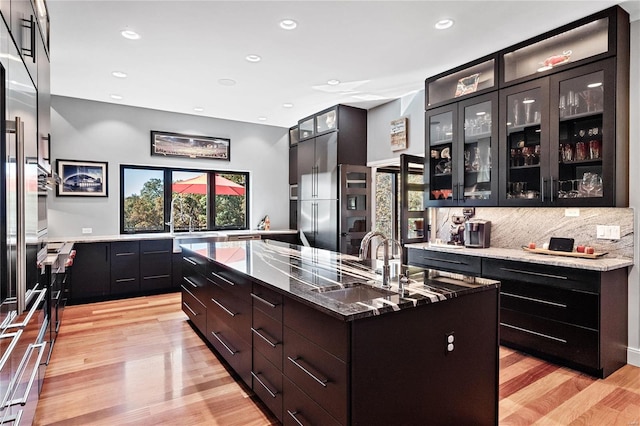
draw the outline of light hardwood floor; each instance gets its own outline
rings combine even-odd
[[[67,307],[60,332],[46,376],[34,424],[41,425],[270,425],[278,423],[253,396],[251,390],[237,382],[189,325],[181,309],[179,293]],[[603,381],[501,347],[499,424],[504,425],[640,425],[640,368],[627,365]]]

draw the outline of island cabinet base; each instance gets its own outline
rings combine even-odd
[[[498,291],[494,290],[476,293],[417,308],[376,317],[353,321],[351,341],[351,416],[353,425],[448,425],[457,424],[490,425],[498,423],[498,377],[499,373],[498,316]],[[452,350],[448,350],[449,336],[453,336]]]

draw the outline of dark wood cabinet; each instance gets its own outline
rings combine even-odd
[[[477,276],[481,274],[482,266],[480,257],[461,255],[452,255],[448,253],[411,248],[408,248],[408,264],[424,268],[442,270],[457,273],[468,274]]]
[[[138,241],[129,241],[125,242],[114,242],[110,243],[111,257],[110,268],[111,280],[110,295],[131,294],[139,292],[140,288],[140,273],[139,269],[140,259],[140,246]]]
[[[172,263],[173,241],[168,238],[163,240],[140,240],[140,278],[141,276],[140,289],[143,291],[148,291],[168,289],[173,289],[174,285],[172,281]]]
[[[74,260],[71,284],[71,301],[107,296],[110,291],[110,243],[76,243],[74,247],[76,251],[76,256]]]

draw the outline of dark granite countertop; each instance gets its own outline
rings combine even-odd
[[[500,286],[498,281],[418,268],[409,268],[409,282],[405,283],[402,295],[398,291],[398,276],[393,277],[390,291],[381,288],[382,278],[369,261],[362,262],[356,257],[319,249],[294,245],[268,240],[227,242],[201,242],[181,245],[182,249],[194,252],[208,259],[217,262],[238,273],[248,276],[269,287],[340,319],[348,321],[447,300],[475,292],[488,290]],[[345,290],[358,287],[354,293],[344,294],[355,290]],[[397,262],[392,269],[400,269]],[[377,261],[379,268],[383,262]]]

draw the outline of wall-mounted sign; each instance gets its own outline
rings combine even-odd
[[[408,118],[404,117],[391,121],[390,133],[391,137],[391,147],[392,151],[402,150],[407,148],[407,119]]]

